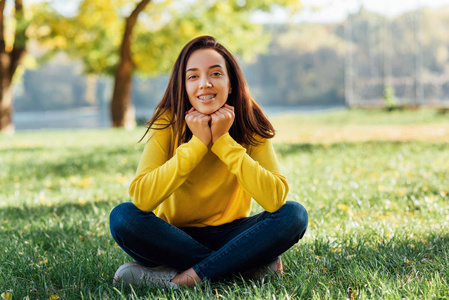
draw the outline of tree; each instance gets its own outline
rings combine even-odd
[[[201,34],[212,34],[237,53],[247,58],[253,54],[264,50],[270,37],[263,33],[262,27],[250,22],[251,14],[257,10],[268,11],[275,5],[286,7],[292,14],[302,8],[298,0],[250,0],[244,1],[238,0],[222,1],[218,0],[202,1],[191,1],[171,0],[152,1],[148,0],[135,1],[113,0],[82,0],[75,15],[63,19],[59,18],[45,21],[52,29],[49,38],[62,37],[67,44],[54,47],[54,51],[64,49],[75,58],[83,59],[87,73],[106,73],[115,77],[114,89],[111,105],[111,114],[113,127],[131,127],[134,122],[134,116],[129,113],[131,108],[131,78],[133,72],[148,76],[168,72],[181,48],[190,39]],[[124,29],[121,28],[122,19],[126,19]],[[48,14],[53,17],[58,14]]]
[[[132,37],[132,33],[137,20],[138,16],[152,0],[143,0],[137,4],[135,8],[126,20],[123,38],[120,48],[120,58],[115,75],[114,87],[111,104],[111,118],[113,127],[135,127],[135,122],[134,118],[130,109],[131,105],[131,89],[133,64],[131,51]]]
[[[12,113],[13,109],[12,98],[12,79],[26,52],[26,44],[27,40],[26,31],[29,24],[24,15],[22,0],[15,0],[14,12],[15,22],[14,37],[12,43],[8,43],[7,40],[5,11],[6,7],[6,0],[1,0],[0,5],[0,90],[0,131],[10,133],[14,131],[14,127],[12,121]]]

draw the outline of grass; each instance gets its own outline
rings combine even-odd
[[[378,111],[339,111],[322,114],[274,117],[273,122],[280,132],[275,145],[281,164],[290,184],[289,200],[300,201],[309,211],[309,228],[304,239],[283,255],[286,273],[282,280],[271,279],[248,283],[237,278],[228,282],[204,283],[194,288],[175,291],[151,288],[136,289],[114,288],[111,283],[116,267],[130,260],[115,244],[109,234],[108,223],[109,212],[116,204],[129,200],[127,189],[141,155],[143,144],[136,144],[143,131],[101,130],[22,132],[12,136],[0,136],[0,246],[0,292],[2,298],[25,299],[270,299],[367,299],[422,299],[449,298],[449,230],[449,154],[448,147],[449,117],[430,111],[405,111],[389,113]],[[400,128],[421,128],[420,134],[386,139],[379,131],[395,130]],[[347,136],[341,133],[346,130],[353,130]],[[254,212],[260,211],[255,205]]]

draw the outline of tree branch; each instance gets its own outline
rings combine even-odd
[[[138,4],[132,12],[126,19],[125,30],[121,47],[121,57],[125,59],[127,61],[132,63],[131,48],[132,32],[135,25],[137,21],[139,13],[143,11],[147,5],[152,1],[150,0],[142,0],[142,1],[138,3]]]

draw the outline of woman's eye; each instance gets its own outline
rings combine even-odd
[[[196,75],[189,75],[187,79],[189,80],[197,78],[196,77]]]
[[[221,76],[222,74],[223,73],[216,71],[218,72],[213,72],[212,75],[215,76]]]

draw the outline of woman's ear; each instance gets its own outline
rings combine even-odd
[[[229,94],[233,93],[232,92],[232,87],[230,87],[229,90]]]

